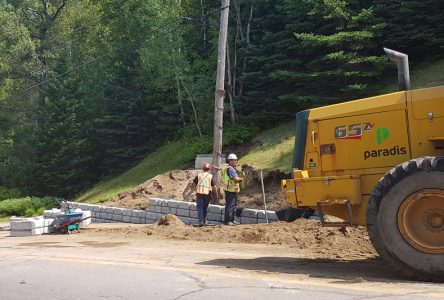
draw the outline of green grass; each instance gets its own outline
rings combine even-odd
[[[444,59],[429,63],[425,63],[412,66],[410,71],[411,87],[413,89],[426,88],[435,86],[444,85],[444,74],[442,71],[444,67]],[[391,83],[381,90],[381,94],[386,93],[398,91],[397,77],[390,80]]]
[[[444,65],[444,60],[441,60],[426,64],[420,65],[412,69],[412,73],[411,80],[413,89],[431,87],[435,86],[444,85],[444,75],[443,71]]]
[[[291,165],[294,143],[294,136],[295,126],[294,122],[290,122],[264,132],[256,137],[255,139],[263,144],[240,159],[240,164],[246,164],[255,166],[258,169],[264,170],[265,172],[270,171],[279,170],[283,172],[291,172]]]
[[[110,180],[105,180],[95,186],[84,194],[74,200],[80,202],[96,203],[105,201],[122,192],[127,191],[144,182],[158,175],[173,169],[179,169],[184,167],[192,161],[195,157],[196,153],[205,153],[211,150],[211,141],[207,140],[182,140],[166,144],[153,153],[149,155],[137,165],[126,172]]]

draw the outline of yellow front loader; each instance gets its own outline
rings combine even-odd
[[[381,257],[397,270],[411,278],[433,281],[444,281],[444,86],[422,89],[410,90],[407,54],[385,49],[390,59],[398,64],[398,74],[401,91],[393,93],[299,112],[296,116],[296,128],[292,178],[281,181],[285,200],[294,208],[310,208],[318,210],[323,226],[366,225],[372,242]],[[343,219],[345,223],[329,223],[324,221],[324,214],[336,216]]]

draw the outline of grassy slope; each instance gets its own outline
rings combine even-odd
[[[259,169],[263,169],[265,172],[273,170],[279,170],[285,172],[290,172],[292,156],[294,144],[294,134],[295,126],[294,121],[269,130],[265,131],[256,137],[255,140],[259,141],[263,144],[240,159],[240,163],[252,165]]]
[[[197,153],[202,149],[211,148],[208,142],[203,143],[196,141],[190,145],[188,141],[181,140],[164,145],[155,152],[149,155],[137,165],[124,173],[110,180],[104,180],[85,193],[76,198],[74,201],[94,203],[100,202],[111,198],[121,192],[126,191],[157,175],[173,169],[182,168],[192,161]]]
[[[76,201],[96,203],[110,198],[120,192],[128,190],[149,179],[158,174],[174,169],[182,168],[191,162],[199,151],[197,147],[193,147],[192,143],[181,141],[165,145],[155,152],[146,157],[143,161],[133,168],[117,177],[113,179],[103,181],[87,192],[76,199]],[[294,140],[294,121],[266,131],[254,138],[264,144],[254,150],[241,159],[240,163],[253,165],[265,171],[278,169],[284,172],[290,172]],[[419,65],[413,68],[411,79],[413,88],[420,88],[440,85],[444,85],[444,74],[441,69],[444,69],[444,59],[430,64]],[[396,79],[380,93],[392,92],[397,90]],[[204,149],[210,150],[206,145]],[[186,152],[182,151],[186,148]]]
[[[426,88],[435,86],[444,85],[444,74],[442,71],[444,67],[444,59],[432,63],[428,63],[414,66],[411,69],[411,85],[412,89]],[[398,87],[397,80],[395,77],[391,82],[391,83],[386,86],[386,88],[382,89],[381,93],[387,93],[397,91]]]

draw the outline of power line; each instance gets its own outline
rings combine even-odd
[[[138,40],[134,40],[123,45],[104,54],[94,58],[84,63],[57,75],[36,84],[30,86],[14,94],[4,98],[0,100],[0,102],[13,98],[24,93],[42,85],[51,81],[55,79],[60,78],[66,75],[76,71],[84,67],[85,66],[95,62],[111,54],[111,53],[119,51],[135,43]],[[166,28],[170,25],[174,24],[175,22],[181,20],[180,19],[170,22],[161,27],[156,28],[156,29],[148,31],[147,34],[151,34],[159,31]],[[151,40],[162,37],[167,34],[162,34],[164,35],[156,36],[150,39]],[[170,29],[177,29],[181,24],[175,26]]]

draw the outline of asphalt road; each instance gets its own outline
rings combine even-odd
[[[262,245],[247,245],[236,244],[223,247],[216,243],[202,243],[187,241],[143,240],[86,234],[41,236],[35,237],[11,238],[6,231],[0,231],[0,299],[207,299],[370,299],[374,298],[395,299],[431,299],[444,298],[444,285],[436,284],[400,281],[385,277],[382,273],[380,279],[359,277],[350,269],[351,275],[339,275],[324,268],[323,277],[314,263],[312,273],[308,268],[305,276],[288,272],[288,265],[293,259],[285,249],[269,247]]]

